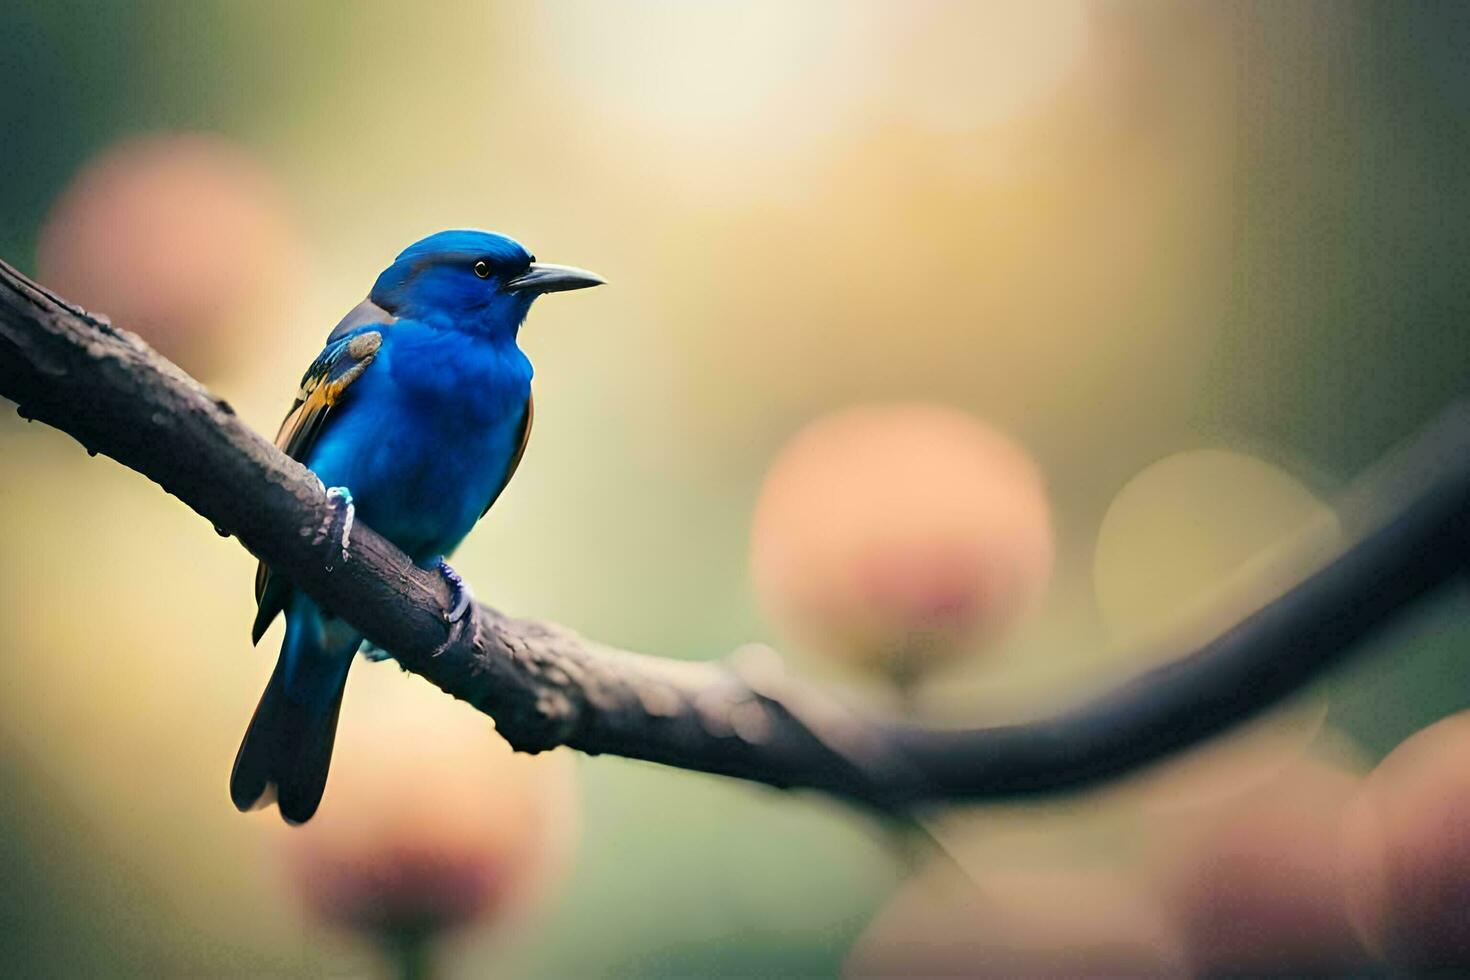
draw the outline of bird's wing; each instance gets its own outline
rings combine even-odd
[[[533,423],[534,413],[534,395],[528,395],[528,399],[526,404],[518,446],[508,465],[504,479],[492,495],[481,514],[482,518],[489,511],[514,475],[524,455],[529,439]]]
[[[305,373],[292,406],[282,423],[275,440],[276,446],[296,461],[305,462],[334,406],[338,404],[349,387],[370,366],[382,345],[382,334],[370,324],[342,333],[334,332],[327,345]],[[255,593],[258,609],[252,632],[252,642],[257,642],[285,605],[288,589],[262,561],[257,568]]]
[[[382,334],[376,329],[365,326],[330,341],[305,373],[292,407],[283,421],[275,441],[277,447],[294,459],[304,462],[333,406],[337,404],[346,390],[371,364],[381,346]]]

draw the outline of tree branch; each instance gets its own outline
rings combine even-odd
[[[965,730],[943,730],[861,717],[818,690],[786,677],[774,653],[753,649],[722,663],[686,663],[610,649],[555,625],[512,618],[481,604],[467,629],[445,625],[451,594],[439,575],[418,569],[393,545],[360,523],[353,529],[350,559],[339,554],[334,511],[314,476],[243,424],[231,408],[131,334],[62,300],[0,261],[0,394],[15,401],[21,415],[48,423],[155,481],[361,631],[410,670],[489,715],[512,746],[530,753],[564,745],[586,752],[614,754],[787,787],[813,788],[881,809],[898,810],[928,802],[987,799],[1077,789],[1123,773],[1205,739],[1293,694],[1420,597],[1462,574],[1470,550],[1470,405],[1456,405],[1397,457],[1363,479],[1342,501],[1339,513],[1357,541],[1331,562],[1205,646],[1055,717],[1030,723]]]

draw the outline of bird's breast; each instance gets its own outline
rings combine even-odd
[[[390,380],[403,407],[418,414],[440,417],[445,425],[475,428],[518,414],[529,394],[532,371],[530,362],[513,342],[493,343],[473,336],[423,328],[394,337],[392,343],[384,342],[387,355],[386,380]]]
[[[530,363],[513,344],[506,350],[483,341],[435,332],[429,336],[397,336],[398,326],[385,339],[383,354],[351,389],[340,414],[324,432],[310,463],[325,483],[346,485],[352,490],[361,518],[420,561],[453,550],[503,483],[519,445],[531,376]]]

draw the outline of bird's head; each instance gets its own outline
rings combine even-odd
[[[535,298],[541,294],[597,286],[605,280],[582,269],[536,262],[534,256],[518,242],[500,234],[474,230],[453,230],[436,233],[411,245],[378,277],[369,299],[395,316],[409,317],[449,328],[513,338]]]

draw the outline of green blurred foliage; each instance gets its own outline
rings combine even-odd
[[[259,429],[272,430],[303,364],[397,248],[439,226],[480,225],[517,234],[543,258],[596,268],[611,288],[538,307],[522,337],[537,366],[537,434],[517,481],[456,562],[483,595],[511,611],[557,619],[610,643],[698,659],[771,634],[749,599],[744,534],[766,460],[803,421],[852,401],[941,400],[999,422],[1032,448],[1052,483],[1062,555],[1052,602],[997,662],[935,684],[945,716],[976,717],[1009,672],[1041,671],[1054,698],[1068,695],[1067,678],[1107,673],[1089,569],[1102,514],[1129,477],[1163,455],[1205,446],[1248,450],[1328,494],[1465,389],[1470,373],[1470,66],[1470,13],[1456,3],[1086,4],[1086,42],[1065,73],[1003,119],[966,120],[962,109],[1030,76],[978,75],[992,37],[958,5],[727,5],[250,4],[156,0],[145,5],[10,2],[0,14],[0,254],[29,270],[47,208],[83,164],[122,136],[201,127],[238,140],[278,174],[310,258],[309,289],[273,323],[220,334],[235,367],[214,385]],[[373,960],[306,925],[275,877],[260,817],[236,816],[223,791],[231,755],[274,654],[248,648],[250,557],[147,482],[7,413],[0,423],[0,954],[18,975],[360,974]],[[535,930],[470,942],[459,969],[536,976],[828,976],[905,870],[877,826],[831,803],[611,759],[583,760],[583,840],[573,875]],[[1378,755],[1429,721],[1470,704],[1462,663],[1470,638],[1465,596],[1451,596],[1411,618],[1325,686],[1330,721]],[[957,117],[935,123],[932,62]]]

